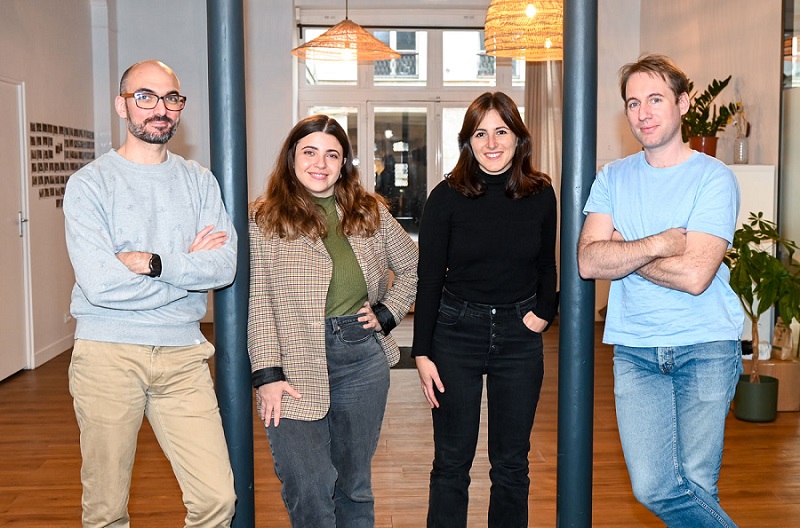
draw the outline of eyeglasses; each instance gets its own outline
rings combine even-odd
[[[159,100],[163,100],[166,109],[172,111],[181,111],[185,106],[187,97],[177,94],[169,94],[162,96],[158,96],[153,93],[139,91],[141,92],[119,94],[124,98],[133,98],[135,103],[138,108],[147,110],[155,108],[158,104]]]

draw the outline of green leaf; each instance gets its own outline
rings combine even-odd
[[[708,86],[705,91],[699,94],[694,89],[694,83],[690,80],[689,87],[690,106],[682,121],[682,134],[684,142],[693,136],[700,136],[713,137],[725,129],[728,123],[736,112],[736,105],[732,103],[723,104],[718,107],[714,102],[719,94],[726,88],[731,79],[730,75],[725,79],[721,81],[714,79]]]
[[[756,320],[772,306],[777,305],[780,314],[787,325],[793,320],[800,320],[800,275],[798,266],[794,265],[791,257],[798,248],[796,243],[783,237],[774,222],[764,219],[763,213],[750,213],[748,221],[735,231],[732,246],[723,260],[730,270],[730,285],[739,298],[747,314]],[[786,264],[774,256],[771,251],[773,247],[781,247],[789,258]]]

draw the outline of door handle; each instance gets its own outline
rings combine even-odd
[[[29,219],[28,218],[24,218],[22,212],[18,210],[18,229],[19,237],[23,237],[23,224],[29,221]]]

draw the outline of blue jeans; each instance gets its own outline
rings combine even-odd
[[[488,523],[489,528],[523,528],[528,526],[529,461],[530,437],[543,378],[543,348],[541,335],[528,329],[521,318],[535,306],[535,297],[517,304],[492,306],[462,301],[444,290],[434,336],[432,359],[435,363],[446,390],[437,396],[441,407],[432,410],[435,450],[430,482],[428,527],[466,527],[470,473],[477,445],[484,374],[486,378],[488,406],[488,445],[491,487]]]
[[[623,450],[635,497],[670,527],[737,527],[719,505],[717,483],[721,465],[725,421],[742,367],[740,341],[719,341],[678,347],[639,348],[616,345],[614,353],[614,388],[618,423]]]
[[[276,428],[271,421],[267,431],[276,474],[282,483],[282,494],[293,528],[370,528],[374,527],[374,499],[371,486],[371,461],[377,446],[386,405],[389,382],[389,368],[385,354],[372,329],[363,329],[363,323],[357,322],[358,315],[326,318],[326,349],[331,398],[330,410],[324,418],[316,421],[282,419]]]

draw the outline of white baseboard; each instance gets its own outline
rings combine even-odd
[[[31,368],[34,368],[40,366],[69,349],[74,345],[74,335],[70,334],[48,346],[34,352],[34,363]]]

